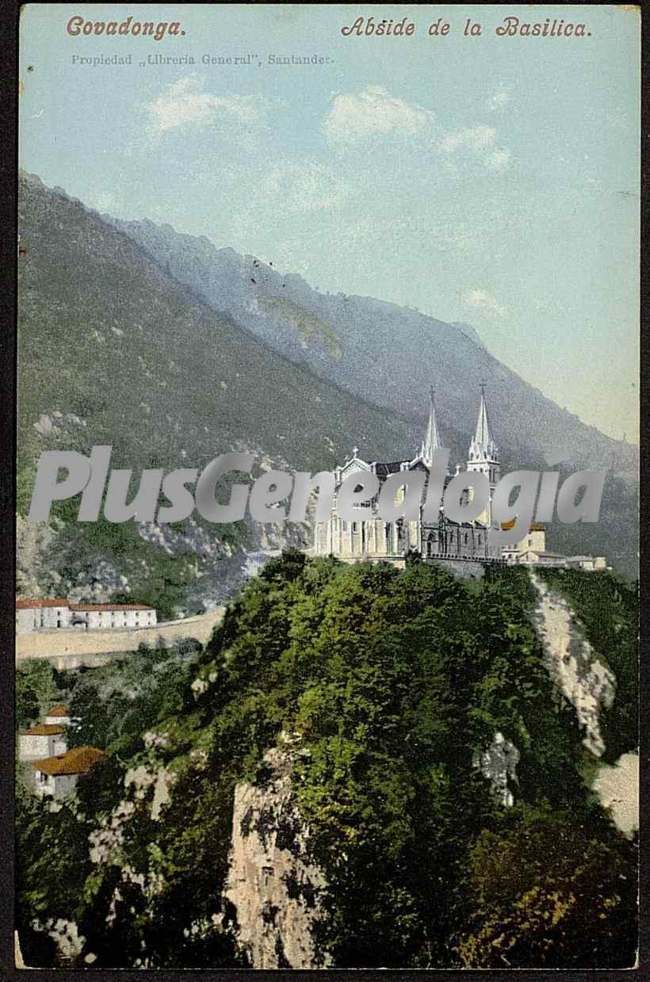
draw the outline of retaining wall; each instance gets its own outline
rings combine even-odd
[[[225,607],[218,607],[203,614],[175,621],[163,622],[151,627],[93,630],[67,629],[42,630],[16,635],[16,663],[31,658],[40,658],[48,660],[57,668],[95,667],[104,664],[117,654],[136,650],[142,642],[150,646],[171,646],[174,642],[186,638],[192,638],[202,643],[207,642],[214,628],[223,618]]]

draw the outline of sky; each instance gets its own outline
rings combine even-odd
[[[95,208],[126,219],[148,218],[268,261],[281,271],[298,273],[319,290],[367,295],[413,307],[444,321],[471,323],[494,355],[559,404],[612,437],[638,441],[639,293],[639,16],[635,9],[607,6],[256,4],[234,5],[28,4],[22,12],[20,48],[20,166]],[[180,22],[179,36],[71,36],[65,27],[73,15],[92,21]],[[522,24],[558,20],[585,24],[586,37],[499,37],[495,31],[511,15]],[[358,17],[414,22],[411,36],[343,36]],[[80,60],[130,56],[132,64],[88,64]],[[429,25],[441,18],[450,25],[446,36],[428,36]],[[316,64],[277,64],[291,55],[318,59]],[[467,18],[483,27],[480,35],[464,36]],[[195,64],[150,63],[192,57]],[[231,65],[203,62],[231,57]]]

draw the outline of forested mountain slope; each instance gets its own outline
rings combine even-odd
[[[57,680],[79,722],[73,739],[107,748],[107,758],[79,786],[79,802],[50,813],[25,792],[19,796],[19,926],[26,963],[105,967],[498,967],[613,968],[633,965],[636,948],[636,842],[618,831],[586,783],[598,762],[576,707],[555,684],[536,624],[536,593],[524,568],[490,572],[483,581],[458,581],[441,569],[414,561],[401,572],[385,564],[348,566],[291,552],[268,564],[233,603],[204,652],[139,652],[120,665]],[[602,727],[615,754],[636,749],[634,690],[636,600],[633,591],[611,575],[578,573],[552,587],[577,597],[595,653],[622,681]],[[29,705],[23,685],[18,705]]]

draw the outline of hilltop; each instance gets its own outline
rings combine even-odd
[[[289,552],[268,564],[233,602],[204,650],[144,651],[96,672],[68,673],[46,699],[64,699],[77,720],[72,742],[105,748],[107,757],[79,788],[79,798],[53,814],[24,792],[18,799],[18,925],[27,964],[133,968],[371,968],[613,968],[633,965],[636,951],[636,845],[633,830],[619,831],[589,785],[598,765],[636,749],[636,595],[616,577],[575,572],[550,574],[542,600],[524,568],[501,569],[480,581],[458,581],[440,568],[413,561],[401,572],[386,564],[350,566]],[[577,677],[570,677],[563,640],[545,635],[539,612],[547,603],[565,610]],[[28,722],[38,711],[38,700],[21,684],[18,709]]]

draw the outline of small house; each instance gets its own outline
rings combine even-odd
[[[63,726],[68,726],[71,721],[68,708],[62,704],[57,704],[49,709],[44,720],[45,724],[49,724]]]
[[[566,567],[567,563],[566,557],[559,553],[543,550],[538,550],[528,549],[519,553],[518,561],[520,564],[537,566]]]
[[[67,747],[67,741],[66,726],[60,723],[50,723],[46,722],[36,724],[29,728],[25,733],[19,734],[19,759],[24,760],[30,760],[57,755],[65,752]]]
[[[59,800],[75,790],[79,778],[86,776],[99,761],[104,758],[105,754],[102,750],[88,746],[82,746],[44,759],[33,761],[31,765],[34,771],[36,793],[43,797],[48,796]]]

